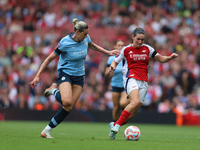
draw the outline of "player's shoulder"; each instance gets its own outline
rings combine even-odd
[[[92,41],[89,35],[87,33],[87,36],[84,40],[84,42],[88,42],[89,45]]]
[[[87,38],[90,38],[89,34],[87,34]]]
[[[120,50],[123,51],[132,47],[131,45],[133,44],[129,44],[125,46]]]
[[[128,44],[128,45],[123,47],[124,49],[129,48],[133,45],[132,44]]]
[[[144,44],[141,46],[146,47],[149,49],[153,49],[153,47],[147,44]]]
[[[69,41],[70,39],[70,35],[67,35],[61,39],[60,42],[60,43],[64,43]]]

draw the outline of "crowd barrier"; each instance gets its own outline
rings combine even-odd
[[[41,121],[50,121],[50,119],[58,112],[56,111],[50,111],[52,110],[44,111],[39,111],[24,109],[23,110],[17,109],[0,109],[0,120],[14,120]],[[77,110],[73,109],[70,113],[65,120],[65,121],[84,122],[108,122],[108,123],[112,121],[112,114],[111,110],[103,111],[99,111],[95,110],[87,111]],[[176,124],[176,114],[172,113],[167,113],[163,114],[155,112],[138,112],[134,118],[130,120],[130,123],[139,123],[158,124]]]

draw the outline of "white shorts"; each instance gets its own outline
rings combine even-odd
[[[143,103],[145,102],[145,98],[148,88],[148,84],[147,82],[138,80],[134,78],[124,78],[123,84],[125,89],[127,93],[128,96],[132,90],[133,91],[134,89],[138,89],[139,90],[140,102]]]

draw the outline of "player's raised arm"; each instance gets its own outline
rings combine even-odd
[[[163,56],[159,54],[158,54],[153,58],[156,60],[160,62],[161,63],[165,63],[179,56],[177,55],[179,54],[173,53],[169,56]]]
[[[106,54],[111,56],[112,55],[119,55],[120,54],[120,50],[113,50],[109,51],[103,48],[92,42],[87,46],[90,48],[96,51],[98,51]]]

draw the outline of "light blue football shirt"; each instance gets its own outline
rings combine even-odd
[[[59,60],[57,68],[58,74],[59,74],[61,70],[65,73],[69,75],[77,76],[81,76],[85,75],[85,60],[87,53],[88,49],[88,45],[92,42],[89,35],[82,41],[80,42],[76,42],[72,37],[74,33],[70,33],[70,34],[61,39],[61,40],[58,45],[58,49],[62,52],[59,57]],[[56,53],[56,51],[53,52],[57,55],[60,55]]]
[[[120,62],[117,66],[115,71],[114,72],[113,76],[111,80],[111,85],[112,87],[116,87],[123,88],[123,81],[122,72],[123,66],[122,68],[123,65],[121,60]],[[108,58],[107,65],[109,65],[114,61],[115,57],[116,56],[111,56]]]

